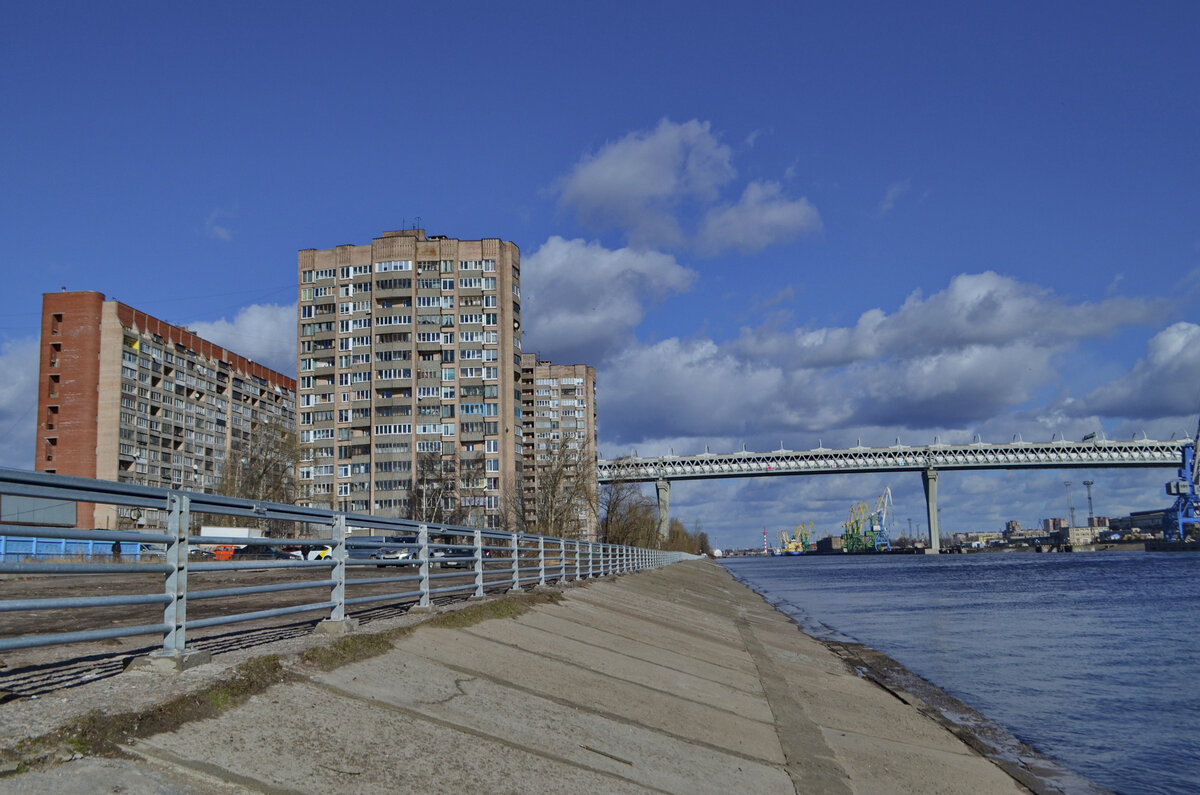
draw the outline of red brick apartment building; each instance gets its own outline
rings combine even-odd
[[[259,423],[272,416],[294,428],[295,414],[295,380],[254,362],[183,329],[91,291],[44,293],[42,318],[35,467],[37,471],[212,493],[236,441],[249,438]],[[127,510],[105,505],[79,504],[76,525],[82,528],[131,528],[135,522]],[[149,527],[162,526],[165,518],[150,510],[141,518]]]

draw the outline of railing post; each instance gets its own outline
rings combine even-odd
[[[519,592],[521,589],[520,583],[518,534],[513,532],[510,537],[511,572],[512,576],[512,586],[509,592]]]
[[[567,543],[565,539],[560,539],[560,573],[559,582],[565,582],[567,578],[566,561],[566,553]]]
[[[538,539],[539,580],[539,587],[546,587],[545,568],[545,543],[544,536],[539,534]]]
[[[175,672],[211,661],[211,652],[186,649],[186,627],[188,536],[190,517],[190,500],[184,495],[170,491],[167,498],[168,514],[168,533],[171,538],[166,550],[166,561],[171,568],[165,579],[165,594],[168,600],[164,609],[164,622],[167,626],[162,649],[131,661],[129,668],[146,668],[166,672]]]
[[[582,574],[581,565],[581,543],[577,538],[573,543],[575,555],[575,581],[578,582],[581,578]]]
[[[430,597],[429,562],[430,564],[428,526],[422,523],[419,527],[418,538],[419,548],[418,552],[420,585],[420,595],[419,608],[430,608]]]
[[[474,578],[475,590],[473,594],[473,598],[481,598],[484,596],[483,583],[483,554],[482,533],[479,528],[474,528]]]
[[[588,544],[588,578],[591,579],[595,577],[594,569],[595,559],[594,544],[590,541]]]
[[[333,523],[333,554],[334,564],[332,573],[335,584],[332,588],[331,599],[334,603],[330,617],[330,621],[341,621],[345,619],[346,550],[346,522],[344,514],[338,514]]]
[[[184,495],[173,493],[169,495],[168,533],[172,538],[166,550],[167,563],[172,567],[172,572],[167,575],[165,585],[165,594],[168,599],[164,612],[164,623],[169,626],[164,639],[163,654],[177,656],[183,654],[186,642],[187,564],[188,548],[189,499]]]
[[[317,633],[329,635],[342,635],[356,628],[357,620],[346,618],[345,611],[347,558],[346,539],[346,514],[337,514],[332,525],[333,550],[330,556],[334,563],[331,574],[334,582],[332,587],[330,600],[333,604],[329,618],[319,623],[316,628]]]

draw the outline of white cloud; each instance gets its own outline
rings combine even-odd
[[[212,211],[207,217],[205,221],[205,232],[212,238],[225,242],[231,242],[233,238],[233,234],[230,228],[219,222],[223,218],[232,217],[234,212],[219,208]]]
[[[1153,320],[1162,309],[1157,302],[1134,299],[1108,299],[1098,303],[1071,303],[1044,289],[992,273],[956,276],[945,289],[927,297],[915,292],[892,314],[877,308],[864,313],[853,327],[794,329],[779,321],[743,332],[739,338],[720,344],[710,339],[668,339],[649,345],[633,344],[609,356],[598,368],[604,396],[601,430],[605,444],[619,450],[673,440],[680,454],[698,452],[715,439],[740,439],[759,449],[785,439],[788,446],[807,447],[821,437],[827,445],[890,444],[896,435],[913,444],[930,443],[937,434],[944,441],[969,441],[978,428],[1008,426],[1007,434],[1028,430],[1044,440],[1057,429],[1087,433],[1098,426],[1062,413],[1020,419],[1015,415],[1049,386],[1059,389],[1061,359],[1083,341],[1111,334],[1121,326]]]
[[[251,359],[285,375],[294,376],[296,363],[296,334],[297,312],[295,304],[284,306],[266,304],[249,306],[241,308],[231,322],[223,318],[210,322],[200,321],[192,323],[188,326],[202,337],[246,358]]]
[[[822,227],[819,212],[804,198],[789,200],[783,196],[779,182],[753,182],[748,183],[738,204],[725,204],[712,208],[705,214],[697,238],[697,249],[707,254],[714,254],[727,249],[735,249],[745,253],[752,253],[774,244],[788,241],[800,234],[820,231]]]
[[[1193,415],[1200,410],[1200,325],[1188,322],[1178,322],[1161,331],[1149,340],[1145,356],[1137,361],[1131,370],[1110,383],[1096,389],[1083,398],[1070,404],[1069,410],[1073,415],[1088,414],[1139,419],[1175,418]]]
[[[0,380],[0,466],[12,468],[32,469],[35,451],[34,443],[38,421],[37,412],[37,379],[39,371],[39,341],[35,338],[7,341],[0,348],[0,370],[6,374],[4,379]]]
[[[680,124],[663,119],[654,130],[632,132],[578,162],[558,186],[560,203],[575,209],[584,222],[596,228],[622,228],[634,245],[675,245],[684,239],[675,214],[676,207],[685,200],[716,201],[721,187],[733,179],[736,173],[731,163],[732,151],[713,135],[707,122],[693,120]]]
[[[1081,340],[1106,335],[1125,325],[1152,322],[1164,311],[1164,302],[1133,298],[1110,298],[1100,302],[1069,304],[1048,290],[988,271],[980,274],[962,274],[953,278],[947,288],[926,298],[918,291],[910,294],[902,306],[890,315],[877,308],[864,312],[854,327],[783,330],[766,326],[744,330],[738,344],[741,354],[752,357],[789,358],[793,365],[807,367],[836,367],[893,356],[929,356],[979,345],[980,349],[1004,347],[1020,343],[1032,348],[1058,350]]]
[[[878,208],[878,215],[882,216],[888,214],[895,206],[897,199],[910,189],[911,180],[905,180],[900,182],[892,183],[888,188],[885,195]]]
[[[524,260],[522,271],[527,323],[523,340],[526,349],[556,360],[594,362],[631,343],[633,331],[643,319],[647,304],[671,294],[686,291],[695,279],[695,273],[681,265],[669,254],[625,248],[614,250],[578,239],[568,240],[554,236]]]

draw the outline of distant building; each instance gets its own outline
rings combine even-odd
[[[1161,509],[1158,510],[1136,512],[1124,517],[1114,517],[1110,518],[1108,527],[1111,531],[1123,534],[1136,533],[1143,535],[1162,535],[1162,524],[1165,511]]]
[[[92,291],[45,293],[43,300],[38,396],[38,429],[35,463],[36,471],[211,493],[220,480],[232,450],[250,439],[259,424],[272,417],[291,429],[294,423],[295,380],[180,328]],[[78,527],[120,529],[139,524],[162,526],[162,518],[152,509],[135,518],[128,508],[78,503],[76,517]]]
[[[1017,520],[1008,520],[1005,525],[1005,534],[1010,535],[1014,533],[1019,533],[1021,530],[1021,523]]]
[[[1094,543],[1096,539],[1096,529],[1092,527],[1071,527],[1059,532],[1064,541],[1074,546]]]
[[[836,552],[841,552],[843,548],[843,539],[839,536],[827,536],[817,540],[816,545],[816,552],[826,554]]]
[[[583,364],[563,365],[539,360],[536,354],[521,355],[521,411],[523,423],[523,462],[520,507],[524,527],[544,530],[546,534],[574,536],[596,541],[598,521],[595,463],[597,455],[596,378],[595,368]],[[558,519],[539,516],[539,511],[562,501],[569,503],[560,507]],[[557,490],[557,498],[544,494],[547,489]]]
[[[1093,517],[1089,517],[1088,526],[1094,528],[1106,528],[1109,526],[1110,518],[1108,517],[1097,516]]]
[[[1060,531],[1066,529],[1068,525],[1068,520],[1061,518],[1042,519],[1042,526],[1044,534],[1052,534]]]

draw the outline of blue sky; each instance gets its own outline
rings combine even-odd
[[[1197,153],[1200,10],[1194,3],[761,3],[527,4],[48,4],[9,5],[1,34],[0,219],[7,287],[0,296],[0,466],[32,467],[39,296],[62,287],[100,291],[293,373],[296,250],[358,242],[417,221],[434,235],[510,238],[522,248],[527,350],[598,366],[602,454],[722,451],[904,442],[1072,438],[1100,429],[1113,438],[1194,433],[1200,404],[1200,157]],[[857,477],[677,484],[672,511],[728,546],[810,519],[833,530],[852,504],[892,486],[900,519],[923,515],[919,477]],[[1062,480],[1095,479],[1098,514],[1158,507],[1167,470],[1136,473],[1001,473],[942,477],[943,527],[972,530],[1067,513]]]

